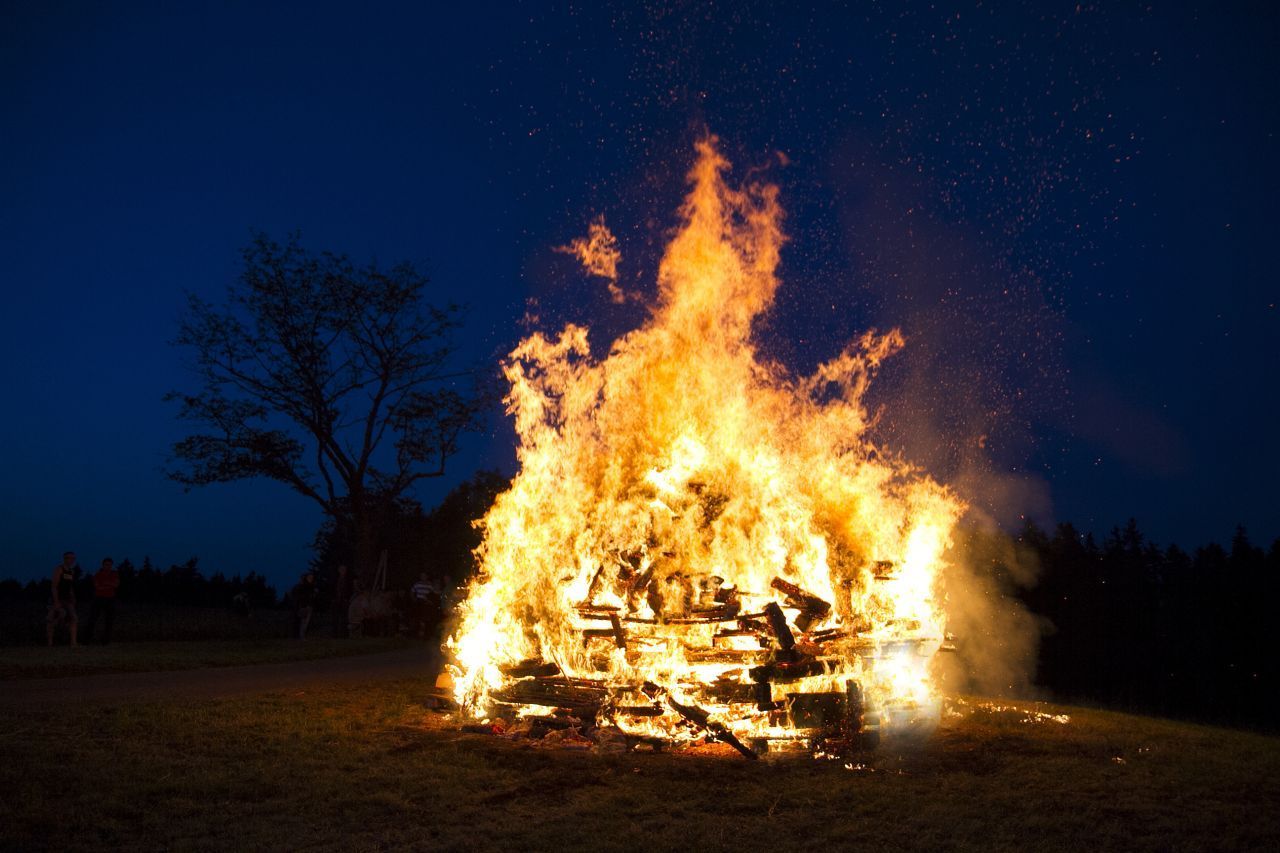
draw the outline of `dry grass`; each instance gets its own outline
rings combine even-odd
[[[115,642],[141,642],[287,638],[294,616],[289,609],[259,609],[247,617],[237,615],[225,608],[201,607],[119,601],[113,635]],[[23,600],[0,600],[0,646],[44,645],[46,641],[45,626],[47,607],[43,602]],[[329,636],[329,613],[317,613],[312,622],[312,633]],[[81,602],[78,614],[83,641],[90,608],[88,602]],[[55,642],[65,644],[69,639],[65,627],[59,627]],[[99,637],[105,626],[99,623],[97,628]]]
[[[114,643],[108,646],[36,646],[0,647],[0,680],[24,678],[51,678],[112,672],[165,671],[294,661],[383,652],[409,647],[411,641],[394,639],[349,639],[313,638],[302,642],[290,639],[226,640],[174,642]]]
[[[842,762],[795,759],[755,763],[724,755],[597,754],[541,749],[488,736],[460,734],[419,704],[427,680],[203,703],[161,703],[88,707],[8,716],[0,727],[0,831],[7,847],[24,850],[134,849],[727,850],[853,849],[1130,850],[1275,849],[1280,846],[1280,739],[1111,713],[1071,709],[1069,724],[1030,718],[1025,704],[1008,711],[970,701],[930,741],[911,748],[887,748],[851,770]]]

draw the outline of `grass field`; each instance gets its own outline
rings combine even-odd
[[[53,647],[35,646],[0,647],[0,680],[27,678],[50,678],[111,672],[161,671],[271,663],[383,652],[406,647],[411,642],[397,639],[353,639],[311,638],[304,642],[288,639],[229,640],[213,641],[114,643],[108,646]]]
[[[1277,849],[1280,845],[1280,739],[1099,711],[968,702],[955,708],[934,738],[914,748],[888,748],[855,762],[790,759],[753,763],[725,754],[599,754],[539,748],[490,736],[462,734],[420,703],[430,681],[423,679],[209,702],[102,705],[9,714],[0,725],[0,829],[5,847],[16,850],[166,849],[455,850],[829,850],[902,848],[936,850],[1150,850]]]
[[[257,609],[249,617],[239,616],[225,608],[195,607],[127,601],[120,601],[114,627],[114,641],[131,642],[286,638],[294,618],[287,608]],[[0,604],[0,647],[46,644],[45,623],[47,608],[44,602],[25,600],[2,600]],[[319,613],[312,619],[312,632],[328,634],[330,621],[328,613]],[[83,639],[89,613],[89,605],[81,603],[78,615]],[[65,644],[69,641],[65,628],[59,628],[56,643]]]

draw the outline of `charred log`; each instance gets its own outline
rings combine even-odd
[[[622,627],[621,621],[616,613],[612,613],[609,617],[611,628],[615,642],[618,648],[623,649],[627,648],[626,635]]]
[[[515,678],[533,677],[540,678],[555,676],[560,674],[560,669],[556,664],[543,661],[539,659],[527,659],[516,664],[500,667],[500,671],[505,675]]]
[[[661,716],[667,712],[659,706],[649,705],[623,705],[614,707],[613,711],[616,715],[639,717],[654,717]]]
[[[691,663],[712,663],[745,664],[758,662],[765,650],[761,649],[757,650],[712,649],[708,650],[693,649],[685,651],[685,659]]]
[[[764,614],[770,631],[777,640],[781,649],[788,652],[794,648],[795,640],[780,606],[775,602],[770,602],[764,609]]]
[[[597,569],[588,587],[586,598],[589,601],[593,599],[598,589],[601,580],[605,571],[605,567],[602,563]]]
[[[757,709],[761,711],[769,711],[774,710],[777,706],[772,697],[772,685],[767,681],[760,681],[753,684],[754,692],[753,697],[756,703]]]
[[[491,692],[490,697],[493,701],[516,705],[534,704],[555,708],[564,708],[586,719],[593,719],[606,696],[606,688],[599,686],[587,686],[580,680],[572,680],[561,678],[542,678],[538,679],[525,679]]]
[[[689,615],[668,617],[664,621],[668,624],[703,624],[738,621],[738,614],[740,610],[740,605],[736,600],[729,603],[715,608],[695,609],[689,612]]]
[[[754,682],[779,682],[783,683],[797,681],[804,678],[827,673],[829,664],[839,664],[839,660],[828,658],[803,658],[793,661],[778,661],[753,668],[748,672]]]
[[[751,760],[757,760],[758,756],[755,752],[745,745],[730,731],[721,723],[711,720],[708,712],[696,706],[683,704],[668,696],[668,704],[683,718],[696,726],[705,730],[714,739],[725,743],[731,746],[745,757]]]
[[[619,612],[619,608],[615,606],[605,605],[583,604],[576,607],[578,615],[582,618],[592,620],[605,620],[609,619],[611,615],[615,615]]]
[[[747,704],[756,702],[756,684],[731,681],[715,682],[703,689],[704,694],[720,702],[728,704]]]
[[[846,695],[842,693],[793,693],[787,695],[787,706],[792,726],[801,729],[815,729],[838,730],[847,724],[847,714]]]
[[[822,621],[830,614],[832,607],[830,603],[779,577],[774,577],[771,583],[771,587],[784,593],[788,604],[798,609],[800,613],[796,621],[797,626],[804,632],[811,624]]]

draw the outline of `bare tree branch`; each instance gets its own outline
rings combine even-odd
[[[192,423],[197,432],[174,444],[167,474],[189,488],[256,477],[271,478],[316,501],[331,517],[361,529],[374,516],[373,505],[397,501],[420,479],[442,475],[446,460],[456,452],[461,433],[476,424],[482,396],[459,390],[468,373],[452,366],[458,350],[453,336],[462,323],[458,305],[433,306],[425,302],[427,279],[407,263],[385,270],[353,265],[345,256],[304,251],[294,234],[282,245],[257,233],[243,252],[244,268],[220,307],[191,296],[173,343],[194,356],[191,369],[199,388],[192,394],[173,392],[165,398],[180,403],[179,418]]]

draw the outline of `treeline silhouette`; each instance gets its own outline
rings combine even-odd
[[[253,608],[272,608],[278,603],[277,592],[262,575],[252,571],[244,576],[237,574],[229,578],[219,571],[206,578],[200,570],[197,557],[163,570],[156,569],[147,556],[139,568],[126,557],[115,565],[121,579],[116,598],[123,602],[191,607],[230,608],[238,595],[243,594],[248,605]],[[23,584],[13,579],[0,581],[0,598],[45,602],[51,598],[51,576]],[[76,595],[84,611],[93,595],[92,574],[98,568],[95,563],[84,568],[76,582]]]
[[[1274,700],[1280,681],[1272,616],[1280,578],[1280,538],[1266,549],[1253,545],[1241,526],[1227,549],[1213,542],[1188,553],[1175,545],[1161,546],[1145,537],[1133,519],[1123,528],[1114,528],[1101,544],[1066,522],[1048,532],[1028,522],[1017,537],[1019,547],[1039,563],[1038,581],[1018,594],[1029,609],[1041,618],[1042,632],[1036,682],[1062,700],[1091,702],[1136,711],[1270,729],[1280,728],[1280,714]]]
[[[1280,728],[1280,709],[1271,697],[1280,691],[1280,670],[1270,616],[1280,590],[1280,538],[1264,549],[1252,543],[1241,527],[1226,548],[1213,542],[1189,551],[1152,542],[1133,520],[1113,530],[1101,541],[1066,522],[1047,531],[1029,521],[1013,539],[1015,547],[969,547],[970,554],[997,554],[978,567],[1035,616],[1040,636],[1034,683],[1058,700],[1104,705],[1134,711],[1275,730]],[[403,590],[422,572],[446,587],[462,585],[476,570],[472,553],[481,536],[473,521],[482,517],[510,481],[495,471],[480,471],[453,491],[430,513],[405,500],[389,506],[382,520],[379,547],[388,553],[388,589]],[[278,593],[260,573],[227,577],[219,571],[206,578],[194,558],[160,571],[147,558],[139,568],[126,559],[119,562],[121,601],[160,606],[230,608],[241,592],[254,610],[279,606]],[[313,568],[319,576],[323,608],[338,563],[349,563],[355,545],[351,532],[327,523],[316,535]],[[49,578],[22,584],[14,580],[0,581],[0,599],[49,600]],[[78,597],[86,603],[93,594],[88,570],[79,582]]]

